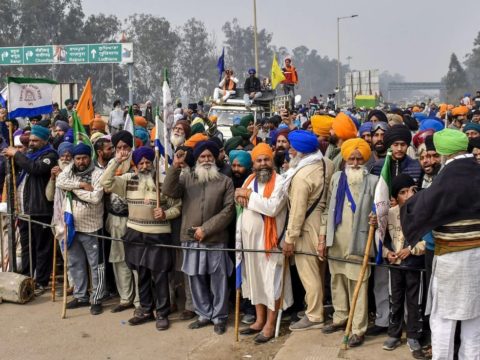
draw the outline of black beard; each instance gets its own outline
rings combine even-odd
[[[240,174],[240,175],[238,178],[235,174],[235,173],[233,174],[232,179],[234,186],[235,190],[237,188],[243,187],[242,186],[246,179],[250,174],[250,171],[246,171],[246,173],[244,174]],[[237,174],[239,174],[238,172]]]
[[[338,142],[339,139],[338,138],[334,133],[332,136],[331,134],[328,140],[329,143],[336,146]]]
[[[373,147],[375,152],[378,154],[385,154],[387,150],[384,145],[383,142],[377,142]]]
[[[283,146],[279,146],[275,148],[275,151],[285,151],[285,148]]]

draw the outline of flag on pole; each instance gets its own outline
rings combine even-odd
[[[72,208],[72,195],[70,191],[66,193],[66,199],[65,197],[66,203],[64,213],[65,230],[66,237],[62,243],[62,250],[64,250],[64,245],[66,239],[67,247],[68,249],[71,245],[73,241],[75,234],[75,230],[73,213]]]
[[[378,218],[378,226],[376,230],[375,237],[377,249],[376,263],[380,264],[383,259],[382,249],[383,251],[383,243],[387,229],[388,217],[388,213],[390,206],[391,184],[391,177],[390,172],[391,158],[392,154],[390,150],[388,150],[383,167],[381,171],[380,177],[375,189],[374,200],[375,211]]]
[[[274,54],[271,71],[271,84],[273,91],[277,86],[278,84],[285,80],[285,77],[278,63],[276,58],[276,54]]]
[[[132,135],[135,140],[134,128],[134,118],[132,105],[130,105],[129,108],[128,112],[125,119],[124,130],[127,131],[132,134]],[[135,141],[133,143],[133,151],[135,148]]]
[[[222,50],[222,53],[218,60],[217,64],[217,68],[219,73],[219,83],[222,79],[222,75],[225,70],[225,66],[224,51],[224,47]]]
[[[8,87],[6,86],[5,88],[0,91],[0,106],[4,108],[6,107],[6,103],[8,98]]]
[[[8,94],[6,99],[8,107],[9,118],[24,117],[31,117],[50,113],[53,111],[52,98],[53,90],[57,82],[48,79],[32,78],[8,77],[7,80],[7,90],[2,90],[2,99],[4,94]]]
[[[173,102],[170,88],[168,78],[168,73],[165,68],[164,75],[164,80],[162,88],[163,96],[163,132],[164,140],[163,144],[165,149],[164,154],[166,158],[168,163],[171,163],[173,159],[173,150],[170,141],[171,132],[174,125],[174,115]]]
[[[72,118],[73,122],[72,124],[74,141],[74,145],[76,145],[80,143],[84,143],[86,145],[90,146],[92,153],[92,159],[96,159],[96,156],[93,145],[85,129],[80,120],[76,111],[72,111]]]
[[[81,120],[81,124],[85,125],[89,125],[91,121],[94,117],[94,112],[93,103],[92,90],[91,81],[89,77],[88,79],[79,100],[76,109],[78,116]]]
[[[243,207],[237,204],[236,207],[236,223],[235,250],[241,250],[243,249],[242,237],[241,236],[242,227]],[[242,284],[242,267],[243,253],[240,251],[235,252],[236,262],[236,289],[240,289]]]

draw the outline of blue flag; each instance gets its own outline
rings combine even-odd
[[[219,72],[219,83],[222,79],[222,75],[225,70],[225,66],[224,51],[224,47],[222,50],[222,53],[218,60],[217,64],[217,68]]]

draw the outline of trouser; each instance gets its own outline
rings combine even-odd
[[[137,283],[135,280],[134,272],[128,267],[125,261],[120,261],[112,263],[114,272],[117,289],[120,297],[120,304],[127,305],[133,303],[137,309],[140,305],[139,294]]]
[[[155,271],[139,265],[136,269],[138,273],[138,283],[140,302],[141,307],[145,311],[151,311],[155,309],[158,315],[165,317],[170,313],[170,303],[168,279],[168,272]]]
[[[324,320],[323,302],[324,284],[324,279],[326,263],[325,261],[321,261],[316,257],[300,255],[295,257],[295,261],[298,273],[306,293],[305,296],[305,300],[307,304],[307,308],[305,314],[310,321],[315,322],[323,322]],[[312,237],[302,237],[295,245],[297,251],[312,253],[316,253],[316,246]]]
[[[47,286],[49,282],[52,270],[53,242],[53,235],[51,229],[35,223],[31,223],[31,239],[32,271],[38,285]],[[19,220],[20,235],[22,268],[22,274],[29,276],[30,272],[29,234],[28,221]],[[31,219],[37,221],[48,224],[51,224],[51,216],[32,216]]]
[[[375,325],[383,327],[389,327],[389,293],[388,289],[389,283],[389,275],[388,268],[377,266],[374,269],[374,291],[376,310],[376,316]]]
[[[291,95],[295,96],[295,85],[293,84],[283,84],[284,95],[285,94],[286,95],[293,94]]]
[[[411,270],[404,270],[393,268],[389,268],[390,284],[390,319],[388,331],[389,336],[395,338],[401,338],[404,313],[405,300],[406,298],[407,313],[406,330],[407,338],[420,339],[423,333],[423,313],[422,309],[423,287],[423,272]]]
[[[98,240],[91,234],[76,232],[73,242],[68,251],[68,266],[74,281],[74,289],[73,296],[80,301],[86,302],[89,300],[87,292],[88,284],[88,268],[86,264],[88,262],[91,273],[91,285],[92,291],[90,297],[90,304],[99,304],[102,294],[99,290],[103,289],[104,276],[104,272],[99,269],[98,263],[99,259]]]
[[[215,88],[213,97],[215,101],[216,100],[219,100],[222,95],[222,100],[225,101],[232,95],[236,94],[236,91],[232,90],[224,90],[219,88]]]
[[[228,294],[227,277],[222,270],[220,265],[217,270],[211,274],[189,276],[192,298],[195,311],[199,317],[199,320],[210,320],[215,324],[225,322],[228,317]]]
[[[426,249],[425,252],[425,287],[424,285],[425,294],[428,294],[429,289],[431,280],[432,272],[432,267],[434,255],[434,251]],[[429,315],[425,315],[424,316],[424,331],[425,337],[429,337],[431,332],[430,328]],[[427,296],[424,296],[423,306],[423,310],[424,314],[425,314]]]
[[[349,279],[343,274],[338,274],[332,273],[331,277],[332,303],[334,308],[333,323],[336,324],[343,324],[347,322],[357,281]],[[365,334],[368,324],[368,278],[364,278],[357,300],[352,325],[352,333],[360,336]]]
[[[185,299],[185,310],[191,311],[194,312],[195,308],[193,302],[189,276],[184,273],[183,274],[184,279]]]
[[[244,101],[246,106],[251,106],[253,102],[257,99],[262,96],[262,93],[260,92],[256,92],[253,98],[250,98],[249,94],[245,94],[244,97]]]
[[[458,321],[444,318],[439,314],[435,299],[433,300],[433,307],[430,316],[430,327],[432,331],[432,352],[434,360],[451,360],[454,356],[454,345],[455,331]],[[480,360],[480,316],[475,318],[461,321],[461,343],[458,354],[458,359],[463,360]],[[433,276],[432,289],[437,288],[437,280]],[[437,293],[435,290],[433,293]]]

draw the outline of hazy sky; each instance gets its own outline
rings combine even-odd
[[[300,45],[317,49],[322,56],[337,58],[336,17],[358,14],[357,18],[341,20],[340,34],[341,42],[340,61],[347,63],[346,57],[351,56],[351,67],[356,70],[371,69],[387,70],[392,73],[399,73],[405,76],[407,81],[438,81],[448,70],[450,54],[454,51],[462,62],[472,48],[474,39],[480,30],[480,0],[465,0],[461,3],[451,0],[332,0],[328,1],[314,0],[257,0],[257,21],[259,29],[264,28],[273,34],[272,43],[277,46],[285,46],[290,49]],[[100,13],[113,14],[123,19],[134,13],[149,13],[167,18],[175,27],[185,23],[187,19],[194,17],[203,21],[211,33],[215,33],[220,47],[223,39],[222,25],[236,17],[242,26],[253,24],[253,0],[83,0],[85,14]]]

